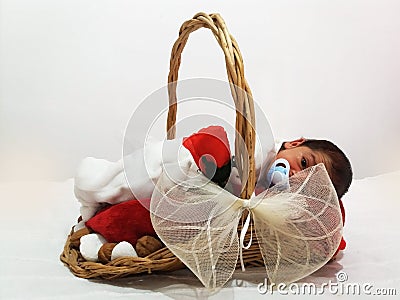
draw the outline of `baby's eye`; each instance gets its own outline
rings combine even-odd
[[[301,160],[301,167],[304,169],[308,168],[307,167],[307,160],[303,157]]]

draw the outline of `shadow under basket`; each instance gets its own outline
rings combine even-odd
[[[169,109],[167,123],[167,136],[169,140],[175,138],[176,132],[175,128],[177,107],[176,89],[178,78],[178,72],[181,60],[181,54],[186,44],[190,33],[204,27],[210,29],[221,48],[224,54],[228,78],[230,85],[232,97],[236,108],[236,129],[235,154],[239,175],[248,174],[240,198],[249,199],[254,190],[255,180],[254,148],[255,142],[255,124],[254,105],[251,92],[244,75],[244,70],[242,57],[236,41],[229,33],[223,20],[219,14],[212,14],[198,13],[191,19],[184,22],[179,31],[179,36],[172,49],[168,79]],[[145,257],[121,257],[106,263],[86,261],[79,251],[79,242],[72,229],[67,239],[60,259],[71,271],[75,276],[83,278],[92,278],[113,279],[137,274],[172,271],[185,268],[184,264],[165,246]],[[258,245],[254,228],[251,226],[253,232],[246,232],[245,245],[250,239],[252,234],[252,243],[249,249],[243,251],[243,259],[245,267],[259,267],[265,265]],[[240,267],[239,260],[236,267]],[[238,144],[238,140],[244,141]],[[239,225],[238,232],[241,226]]]

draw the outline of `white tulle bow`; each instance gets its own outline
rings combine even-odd
[[[238,225],[244,212],[248,210],[247,226],[251,217],[269,281],[273,283],[288,283],[301,279],[323,266],[334,254],[340,242],[342,234],[342,220],[340,208],[335,190],[323,164],[319,164],[290,177],[288,189],[282,191],[279,184],[248,200],[238,198],[210,181],[205,177],[192,169],[184,176],[185,180],[176,180],[174,176],[170,176],[171,172],[164,172],[158,181],[151,202],[151,219],[157,234],[169,249],[194,273],[207,288],[214,289],[222,287],[232,276],[243,248],[244,234],[247,229],[243,228],[242,238],[238,238]]]

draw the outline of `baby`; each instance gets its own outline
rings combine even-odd
[[[353,175],[351,165],[349,160],[343,152],[335,145],[331,142],[326,140],[321,140],[301,138],[293,141],[283,143],[277,153],[276,159],[282,158],[288,160],[290,167],[289,176],[291,176],[302,170],[320,163],[323,163],[335,188],[338,198],[341,199],[343,195],[347,192],[351,184]]]

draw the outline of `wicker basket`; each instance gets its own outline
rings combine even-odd
[[[170,70],[168,78],[169,106],[167,125],[167,139],[173,139],[176,132],[175,128],[177,107],[176,89],[178,77],[178,72],[181,60],[181,54],[191,32],[203,27],[210,29],[223,51],[225,57],[226,67],[232,95],[236,109],[236,131],[235,150],[236,160],[240,176],[245,173],[248,177],[244,185],[241,198],[248,199],[253,192],[255,184],[255,165],[254,161],[255,125],[254,107],[250,89],[245,79],[242,57],[235,39],[229,33],[223,20],[219,14],[212,14],[198,13],[191,19],[183,23],[180,29],[178,38],[173,47],[170,62]],[[71,230],[60,258],[63,263],[68,266],[74,275],[84,278],[97,278],[110,279],[129,276],[135,274],[177,270],[186,267],[169,249],[165,247],[145,257],[123,257],[115,259],[108,263],[92,262],[86,261],[79,252],[79,247],[76,242],[77,238]],[[243,252],[243,259],[246,266],[260,266],[264,265],[255,234],[253,234],[253,242],[250,248]],[[245,240],[249,241],[250,233],[247,232]]]

